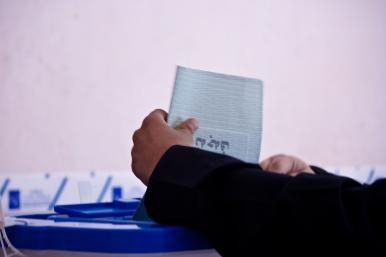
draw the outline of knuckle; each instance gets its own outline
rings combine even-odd
[[[161,117],[166,120],[168,114],[167,113],[165,110],[159,108],[154,110],[148,115],[153,117],[155,116],[156,117],[162,116]]]
[[[131,154],[132,160],[133,161],[135,153],[135,147],[133,146],[131,150]]]
[[[165,111],[159,108],[158,108],[154,110],[149,114],[163,113],[165,112]]]
[[[149,126],[149,125],[151,122],[152,117],[150,113],[147,117],[145,117],[142,123],[142,127],[146,127]]]
[[[140,138],[140,132],[141,134],[140,129],[138,129],[133,133],[132,140],[134,144],[138,141],[139,136]]]
[[[270,166],[270,168],[277,170],[279,170],[283,169],[283,168],[286,164],[287,162],[284,160],[279,158],[274,160],[273,160]]]

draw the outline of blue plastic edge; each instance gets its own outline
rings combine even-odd
[[[169,226],[119,230],[107,229],[101,229],[58,227],[50,227],[46,226],[40,227],[35,227],[23,225],[12,226],[7,228],[7,233],[14,246],[21,249],[50,250],[74,251],[104,253],[160,253],[182,251],[202,250],[212,248],[204,235],[196,231],[179,227],[173,227]]]
[[[88,227],[35,226],[23,225],[18,225],[6,228],[8,236],[13,244],[18,248],[23,249],[46,250],[76,251],[85,252],[108,253],[160,253],[182,251],[203,250],[212,248],[206,237],[198,231],[182,227],[162,225],[157,223],[131,220],[118,220],[114,222],[108,217],[115,216],[107,211],[110,207],[126,209],[133,211],[138,205],[141,200],[137,199],[128,201],[120,200],[110,203],[84,204],[55,206],[55,211],[59,210],[59,213],[53,213],[34,215],[24,215],[19,218],[43,219],[44,220],[51,219],[59,222],[74,221],[82,222],[126,224],[133,224],[138,226],[119,229],[109,228],[105,229]],[[80,217],[78,213],[87,210],[88,207],[106,209],[105,217],[101,219],[98,217]],[[69,217],[60,217],[63,210]],[[71,216],[71,212],[75,212],[75,216]]]

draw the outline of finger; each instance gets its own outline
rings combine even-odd
[[[198,120],[194,118],[190,118],[185,121],[186,122],[181,123],[178,127],[175,128],[178,130],[184,130],[188,131],[192,136],[197,129],[198,129],[199,125]]]
[[[283,157],[278,157],[273,160],[268,169],[273,172],[278,173],[287,173],[291,171],[294,165],[294,163],[291,159]]]
[[[262,161],[261,164],[263,168],[263,169],[275,172],[279,172],[282,171],[282,167],[288,160],[288,156],[287,156],[283,154],[276,154]]]
[[[292,156],[291,157],[294,161],[294,165],[293,170],[299,173],[303,172],[310,173],[314,173],[313,171],[307,163],[300,159],[296,157]]]
[[[167,118],[167,114],[164,110],[158,109],[157,109],[153,111],[147,116],[146,116],[142,123],[141,127],[151,127],[155,125],[156,124],[164,126],[167,126],[166,120]]]
[[[260,161],[260,165],[263,170],[267,170],[271,162],[272,158],[268,158],[266,159],[261,162]]]
[[[152,116],[163,120],[164,121],[168,120],[167,119],[168,113],[165,111],[161,109],[156,109],[150,113],[149,116]]]

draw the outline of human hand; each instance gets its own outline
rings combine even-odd
[[[198,121],[193,118],[188,119],[176,128],[169,127],[166,122],[167,113],[161,109],[157,109],[150,113],[143,121],[141,128],[135,131],[132,138],[134,144],[131,152],[132,160],[132,171],[146,186],[152,173],[162,156],[171,146],[176,145],[192,146],[193,140],[193,133],[198,129]]]
[[[295,176],[303,172],[308,173],[314,174],[314,172],[310,167],[310,166],[300,159],[296,157],[282,154],[278,154],[268,158],[262,161],[260,164],[263,170],[271,172],[280,174],[284,174],[292,176]]]

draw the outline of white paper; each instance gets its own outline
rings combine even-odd
[[[177,69],[174,88],[168,116],[168,123],[170,127],[175,127],[188,118],[194,117],[198,119],[200,124],[199,129],[195,132],[194,137],[193,146],[210,151],[229,155],[250,163],[258,163],[260,153],[262,130],[262,110],[263,84],[261,80],[198,70],[178,66]]]

